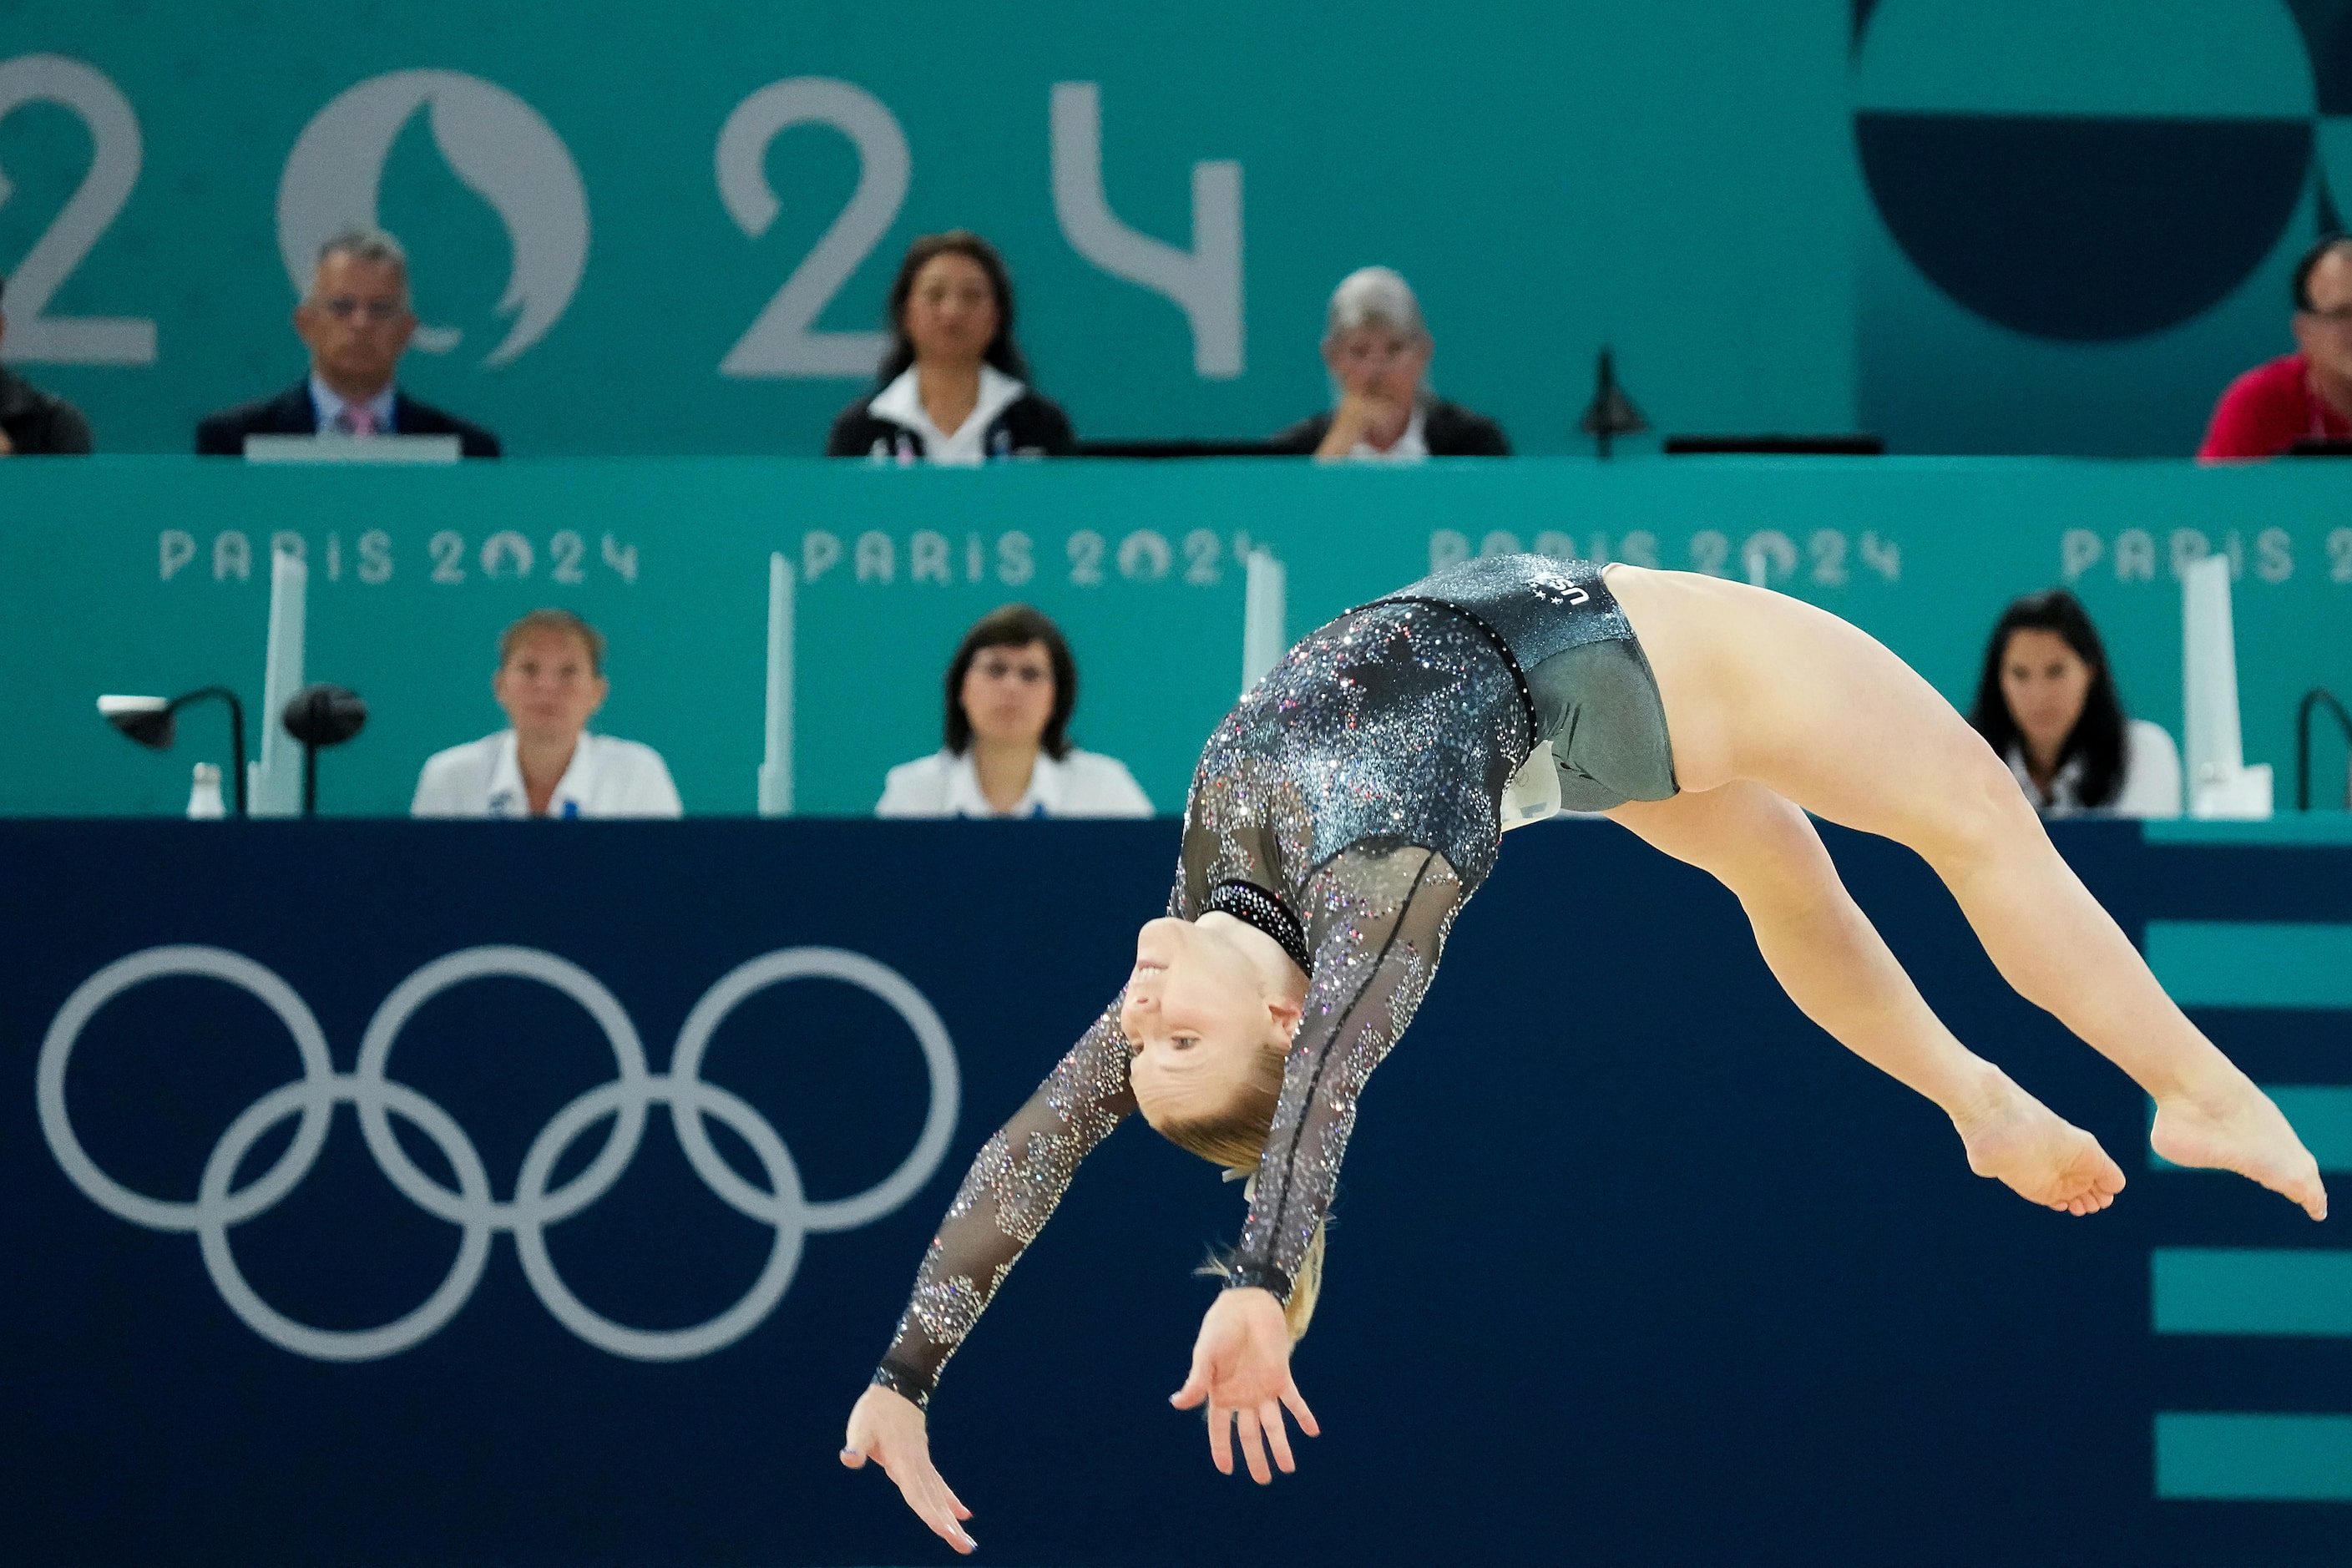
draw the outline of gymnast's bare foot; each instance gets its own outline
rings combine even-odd
[[[2150,1144],[2158,1153],[2178,1165],[2230,1170],[2278,1193],[2304,1208],[2316,1221],[2326,1217],[2326,1194],[2316,1163],[2273,1101],[2233,1067],[2208,1085],[2159,1098]]]
[[[1980,1175],[1999,1179],[2030,1202],[2081,1216],[2106,1208],[2126,1184],[2124,1173],[2089,1133],[2068,1123],[2004,1076],[1996,1074],[1982,1101],[1953,1121],[1963,1139],[1971,1170]]]

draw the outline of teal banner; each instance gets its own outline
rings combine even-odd
[[[408,243],[423,328],[404,374],[416,395],[492,426],[516,455],[817,454],[832,416],[871,381],[887,283],[911,237],[961,225],[992,237],[1010,258],[1036,381],[1091,437],[1263,436],[1328,404],[1317,346],[1329,289],[1358,266],[1390,264],[1417,285],[1436,338],[1435,390],[1499,418],[1523,453],[1589,452],[1577,429],[1602,345],[1657,434],[1876,429],[1896,452],[2187,456],[2228,380],[2290,346],[2288,279],[2298,253],[2352,205],[2352,60],[2344,0],[1761,0],[1755,5],[1508,0],[1465,19],[1390,0],[1332,14],[1216,3],[1166,13],[1066,3],[936,10],[898,26],[864,12],[752,0],[487,8],[443,0],[391,0],[332,17],[289,0],[215,6],[88,0],[68,6],[0,5],[0,247],[15,367],[80,402],[108,452],[186,452],[200,415],[291,386],[303,364],[287,318],[321,237],[346,222],[381,222]]]
[[[1224,3],[1166,13],[1072,4],[926,10],[919,18],[762,1],[509,7],[404,0],[335,16],[285,0],[222,8],[94,0],[67,7],[0,5],[0,273],[7,273],[11,363],[84,405],[105,451],[185,452],[203,413],[291,386],[305,363],[287,319],[320,240],[345,222],[379,221],[408,244],[422,331],[404,374],[417,395],[491,426],[515,454],[820,453],[831,416],[873,378],[887,285],[909,238],[960,225],[990,236],[1009,258],[1037,385],[1066,405],[1082,437],[1263,436],[1329,403],[1318,348],[1328,291],[1350,269],[1382,262],[1415,283],[1436,338],[1435,388],[1501,420],[1523,451],[1573,452],[1598,348],[1613,342],[1635,395],[1661,427],[1844,427],[1852,423],[1851,288],[1841,262],[1852,210],[1844,0],[1761,5],[1504,4],[1461,21],[1405,5],[1342,16]]]
[[[323,807],[337,815],[404,812],[425,756],[503,726],[488,690],[499,630],[534,605],[572,606],[609,634],[614,697],[598,727],[661,750],[692,813],[751,813],[761,756],[771,556],[793,569],[796,806],[819,815],[870,811],[887,769],[939,745],[944,668],[965,626],[1008,599],[1034,602],[1064,625],[1082,670],[1075,740],[1127,761],[1160,811],[1177,811],[1201,741],[1240,690],[1245,549],[1268,547],[1286,566],[1289,637],[1466,553],[1524,549],[1727,574],[1802,596],[1863,626],[1965,707],[1990,625],[2010,596],[2062,583],[2083,596],[2107,638],[2127,708],[2181,733],[2181,567],[2210,553],[2231,560],[2246,760],[2273,765],[2283,804],[2292,793],[2294,705],[2314,685],[2352,698],[2352,530],[2334,466],[2204,470],[2184,464],[1899,459],[1446,462],[1404,472],[1256,462],[1011,464],[966,472],[754,458],[522,462],[434,470],[256,468],[180,458],[0,468],[0,813],[177,812],[195,759],[226,760],[225,725],[194,709],[173,753],[140,752],[99,720],[100,693],[173,694],[219,681],[259,702],[273,549],[299,551],[309,570],[307,677],[352,686],[372,705],[367,731],[321,761]],[[2323,738],[2321,800],[2341,803],[2343,751]]]
[[[2221,388],[2253,363],[2290,352],[2291,274],[2304,250],[2352,208],[2352,60],[2344,0],[1858,0],[1852,84],[1855,150],[1870,200],[1854,233],[1857,401],[1861,417],[1902,451],[2192,453]]]

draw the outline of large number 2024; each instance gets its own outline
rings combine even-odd
[[[879,332],[818,331],[814,323],[895,223],[910,183],[911,159],[906,137],[887,107],[860,87],[830,78],[795,78],[769,84],[744,100],[726,119],[716,147],[715,170],[721,202],[742,232],[756,240],[774,223],[781,207],[764,169],[768,148],[783,131],[803,125],[830,127],[848,138],[859,158],[860,176],[849,201],[720,363],[720,374],[738,378],[862,376],[870,374],[885,346]],[[1196,374],[1228,380],[1243,373],[1241,169],[1231,161],[1197,162],[1192,168],[1192,247],[1183,250],[1128,227],[1109,210],[1101,178],[1099,90],[1094,83],[1065,82],[1054,86],[1050,103],[1053,191],[1057,221],[1073,247],[1101,269],[1167,297],[1186,313],[1192,331]],[[56,55],[31,55],[0,63],[0,118],[36,101],[59,104],[84,121],[96,149],[81,185],[10,278],[12,358],[47,363],[147,364],[156,360],[156,331],[152,320],[48,317],[44,309],[126,205],[140,172],[143,149],[135,113],[119,88],[89,66]],[[11,192],[0,174],[0,204]]]

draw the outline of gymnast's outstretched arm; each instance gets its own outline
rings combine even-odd
[[[852,1468],[877,1459],[919,1516],[960,1552],[974,1545],[959,1522],[971,1515],[940,1478],[929,1459],[922,1414],[948,1360],[962,1342],[1013,1267],[1049,1218],[1081,1160],[1136,1106],[1129,1080],[1129,1044],[1118,1022],[1120,1001],[1116,998],[1017,1113],[988,1141],[973,1162],[919,1267],[909,1302],[868,1391],[852,1412],[842,1458]]]
[[[1450,926],[1469,891],[1444,857],[1423,847],[1347,852],[1318,872],[1309,886],[1307,921],[1314,942],[1314,966],[1299,1026],[1286,1060],[1282,1090],[1255,1179],[1251,1210],[1239,1244],[1225,1267],[1227,1288],[1204,1321],[1187,1380],[1171,1400],[1181,1409],[1206,1404],[1213,1463],[1232,1473],[1231,1434],[1238,1429],[1244,1460],[1255,1480],[1271,1480],[1265,1447],[1283,1471],[1294,1468],[1281,1414],[1286,1406],[1310,1435],[1317,1430],[1287,1370],[1291,1341],[1280,1310],[1298,1289],[1313,1289],[1312,1268],[1364,1084],[1408,1026],[1433,979]]]
[[[1332,1200],[1360,1093],[1369,1077],[1403,1034],[1433,977],[1446,935],[1467,891],[1443,855],[1411,847],[1383,854],[1347,851],[1318,873],[1310,889],[1315,966],[1297,1035],[1286,1062],[1281,1095],[1257,1173],[1248,1220],[1225,1271],[1230,1287],[1261,1286],[1286,1301]]]

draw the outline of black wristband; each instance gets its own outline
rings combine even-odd
[[[898,1394],[912,1402],[919,1408],[927,1410],[929,1398],[935,1385],[884,1364],[877,1368],[870,1380],[872,1384]]]
[[[1223,1267],[1224,1289],[1260,1289],[1267,1290],[1286,1306],[1292,1291],[1292,1280],[1273,1266],[1231,1260]]]

